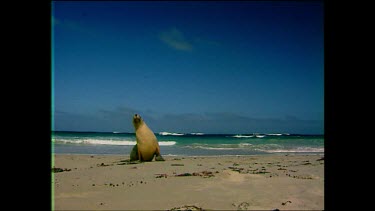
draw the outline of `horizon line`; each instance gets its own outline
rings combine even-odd
[[[158,134],[164,132],[173,133],[188,134],[201,133],[204,135],[249,135],[258,134],[258,135],[262,134],[266,135],[269,134],[273,134],[292,135],[312,135],[310,136],[316,135],[323,136],[326,134],[313,134],[295,133],[286,133],[274,132],[264,133],[260,132],[244,133],[213,133],[195,132],[184,133],[180,132],[175,132],[162,131],[158,132],[154,132],[154,134]],[[81,131],[63,130],[51,130],[52,134],[54,132],[64,132],[83,133],[103,133],[122,134],[135,134],[135,132],[128,132],[110,131]]]

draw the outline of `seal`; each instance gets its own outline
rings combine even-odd
[[[141,161],[152,161],[155,155],[155,161],[165,161],[163,157],[161,156],[160,152],[160,148],[156,137],[152,130],[150,129],[141,117],[140,115],[136,114],[133,116],[133,120],[132,122],[135,128],[136,140],[137,143],[133,148],[130,155],[130,161],[138,160]]]

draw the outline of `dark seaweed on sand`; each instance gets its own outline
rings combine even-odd
[[[142,163],[142,162],[138,160],[136,161],[130,161],[130,159],[128,159],[124,160],[118,161],[121,162],[116,165],[125,165],[138,164]]]
[[[56,173],[66,171],[71,171],[71,169],[66,169],[68,168],[63,169],[61,168],[57,168],[53,167],[52,170],[53,173]]]
[[[183,211],[181,210],[188,211],[194,211],[192,210],[196,211],[195,210],[199,211],[203,211],[203,209],[199,207],[192,205],[184,205],[184,206],[172,208],[172,209],[166,211]]]

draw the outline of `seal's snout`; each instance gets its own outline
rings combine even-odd
[[[139,124],[141,120],[141,116],[139,114],[135,114],[133,117],[133,124]]]

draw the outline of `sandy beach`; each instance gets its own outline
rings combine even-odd
[[[199,157],[187,157],[163,156],[167,160],[163,162],[128,162],[128,155],[93,155],[59,154],[54,156],[54,164],[52,176],[52,203],[55,210],[175,210],[179,209],[226,210],[324,210],[324,154],[308,155],[280,154],[274,155]]]

